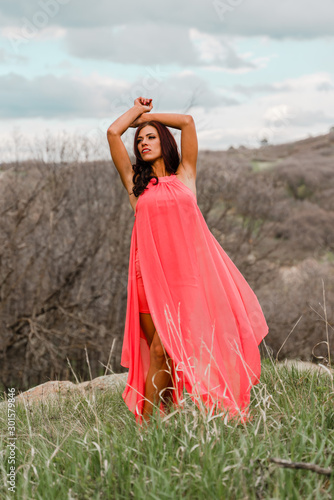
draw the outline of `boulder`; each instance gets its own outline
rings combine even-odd
[[[57,397],[66,395],[72,392],[86,394],[94,390],[103,391],[110,389],[113,389],[125,386],[128,374],[126,371],[125,373],[108,375],[98,377],[90,381],[86,381],[81,383],[73,383],[69,381],[50,381],[34,387],[17,395],[15,399],[17,403],[24,402],[38,402]]]

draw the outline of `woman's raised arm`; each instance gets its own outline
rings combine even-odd
[[[152,108],[152,99],[146,99],[139,97],[141,98],[136,99],[133,107],[128,110],[110,125],[107,131],[107,137],[110,149],[111,156],[115,166],[121,178],[122,183],[127,190],[129,194],[132,190],[133,180],[132,182],[133,172],[131,161],[127,151],[121,138],[121,136],[129,127],[131,123],[143,113],[148,113]]]
[[[167,126],[181,130],[188,124],[193,120],[192,116],[190,115],[174,113],[144,113],[136,119],[130,126],[137,126],[142,123],[153,120],[159,121],[161,123]]]

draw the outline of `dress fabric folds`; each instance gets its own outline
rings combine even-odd
[[[126,317],[121,359],[121,365],[129,369],[126,387],[122,396],[130,411],[134,413],[137,422],[142,422],[146,378],[150,363],[149,346],[140,323],[135,257],[137,247],[143,283],[152,320],[167,354],[172,360],[173,404],[182,406],[184,387],[197,406],[208,410],[227,413],[229,419],[238,416],[247,421],[251,387],[259,382],[261,371],[260,353],[258,346],[268,332],[268,326],[257,298],[251,287],[212,234],[197,204],[196,196],[176,175],[159,177],[159,183],[153,177],[137,201],[131,240],[128,276]],[[161,403],[159,411],[164,411]]]

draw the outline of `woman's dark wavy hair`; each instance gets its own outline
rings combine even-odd
[[[157,181],[154,185],[158,184],[159,181],[157,176],[153,174],[152,162],[143,160],[138,149],[137,140],[140,130],[148,125],[155,127],[158,133],[160,140],[162,157],[165,164],[167,175],[169,175],[176,172],[180,163],[180,156],[178,150],[177,144],[174,137],[168,128],[163,124],[156,120],[152,120],[141,124],[137,127],[134,139],[134,153],[136,157],[136,163],[132,165],[134,171],[133,180],[134,185],[133,190],[133,194],[137,197],[144,191],[150,179],[154,177]]]

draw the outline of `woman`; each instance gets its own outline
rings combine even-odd
[[[163,414],[170,398],[175,405],[182,405],[183,387],[200,408],[224,411],[231,418],[238,417],[245,422],[248,412],[251,387],[259,382],[261,367],[258,346],[269,330],[255,294],[209,230],[196,201],[196,165],[198,149],[194,119],[189,115],[166,113],[151,114],[153,100],[140,97],[134,101],[134,106],[118,118],[108,129],[107,136],[113,161],[127,190],[135,218],[131,239],[126,320],[121,361],[121,365],[129,368],[127,384],[122,396],[129,409],[135,414],[137,422],[149,421],[155,404]],[[137,128],[134,140],[136,164],[132,165],[120,136],[130,127]],[[181,130],[181,159],[173,136],[167,127]]]

